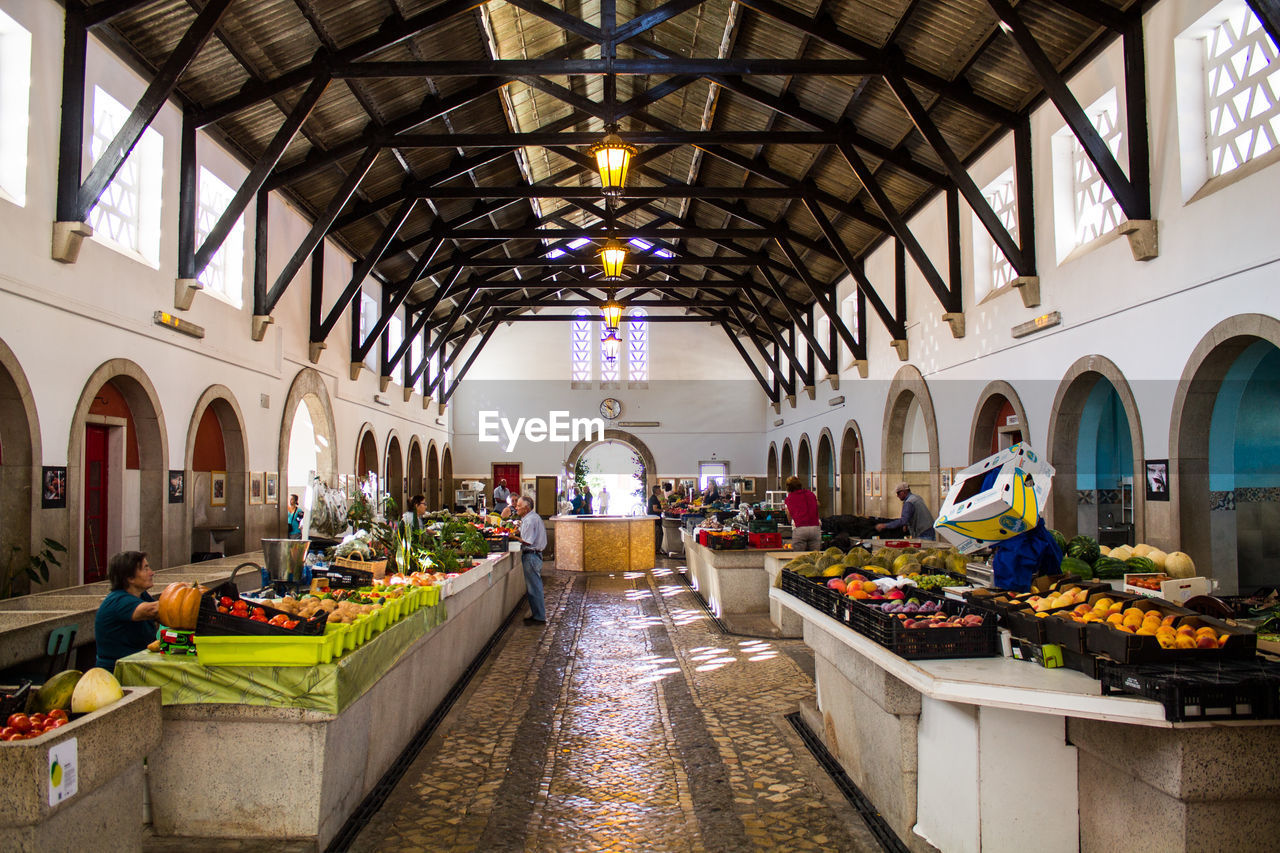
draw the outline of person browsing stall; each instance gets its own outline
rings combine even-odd
[[[510,490],[507,487],[507,482],[505,478],[500,480],[493,492],[493,506],[497,509],[506,505],[511,494]]]
[[[901,516],[897,519],[876,525],[876,531],[902,531],[906,537],[931,540],[936,538],[933,526],[935,518],[921,497],[912,493],[908,484],[902,481],[895,488],[895,494],[903,504]]]
[[[158,602],[147,592],[154,585],[154,572],[149,564],[147,554],[139,551],[125,551],[112,556],[108,565],[108,579],[112,589],[98,608],[95,618],[95,637],[97,648],[96,666],[112,672],[117,660],[145,649],[156,638],[158,610]]]
[[[648,508],[647,510],[649,515],[661,515],[663,511],[663,502],[661,488],[658,484],[652,487],[652,493],[648,500]]]
[[[427,510],[425,496],[419,494],[411,497],[409,504],[410,509],[403,514],[402,519],[406,532],[410,530],[420,531],[426,528],[425,517]]]
[[[542,553],[547,543],[546,531],[542,520],[534,510],[534,501],[529,495],[521,495],[516,504],[520,522],[519,534],[516,538],[521,544],[521,560],[527,591],[527,598],[531,612],[524,620],[525,625],[546,625],[546,618],[541,571],[543,562]]]
[[[821,530],[817,499],[812,491],[803,487],[798,477],[792,476],[786,480],[787,495],[784,502],[792,524],[791,542],[793,551],[807,551],[820,549],[821,543]]]
[[[288,524],[288,538],[293,539],[301,539],[301,532],[302,520],[304,514],[299,505],[299,499],[297,494],[290,494],[288,504],[289,513],[287,518]]]
[[[519,495],[512,494],[508,498],[508,504],[501,509],[500,516],[503,520],[512,519],[518,519],[518,505]]]

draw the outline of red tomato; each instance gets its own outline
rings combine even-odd
[[[282,625],[287,629],[293,629],[297,627],[299,621],[293,620],[286,620]]]
[[[219,604],[225,607],[230,607],[233,603],[233,599],[227,596],[223,596],[219,598],[218,604]]]
[[[47,718],[47,715],[43,713],[37,713],[30,716],[33,726],[38,726],[43,724]]]
[[[14,733],[15,730],[10,727],[7,726],[0,728],[0,739],[3,739],[7,735]]]
[[[64,718],[49,719],[46,727],[46,731],[67,725],[69,721]]]
[[[251,614],[255,617],[260,617],[265,618],[265,610],[261,607],[254,607]]]
[[[65,709],[60,708],[56,708],[48,713],[48,718],[53,719],[60,719],[66,722],[69,718],[68,713]]]
[[[20,732],[26,732],[31,730],[32,726],[31,720],[26,714],[16,713],[10,716],[7,721],[8,726],[13,729]]]
[[[216,611],[222,614],[227,614],[229,615],[231,611],[227,607],[223,606],[218,606]]]
[[[235,600],[231,606],[233,610],[248,610],[248,603],[241,599],[239,600]]]
[[[19,740],[23,738],[23,735],[20,733],[11,733],[3,736],[0,740],[6,742]]]

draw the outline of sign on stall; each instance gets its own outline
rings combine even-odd
[[[49,806],[55,806],[67,800],[78,792],[78,747],[76,738],[71,738],[50,748],[48,755],[49,761]]]

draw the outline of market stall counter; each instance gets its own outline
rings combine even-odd
[[[604,572],[629,571],[643,571],[653,568],[655,552],[655,526],[652,516],[584,516],[558,515],[548,519],[549,526],[553,528],[556,542],[556,566],[557,570]]]
[[[523,575],[513,553],[494,553],[468,571],[448,581],[441,603],[415,611],[363,644],[328,663],[305,667],[204,667],[191,658],[171,658],[146,652],[121,660],[116,672],[125,682],[160,686],[164,698],[162,742],[148,754],[153,826],[156,836],[201,839],[261,839],[309,841],[324,849],[525,595]],[[245,772],[255,766],[267,772]]]
[[[766,562],[780,557],[783,563],[790,558],[790,552],[777,552],[754,548],[719,550],[698,543],[696,535],[682,530],[686,562],[691,582],[717,616],[772,612],[769,594],[771,579],[766,569]],[[798,631],[783,636],[800,637]],[[776,627],[783,627],[774,619]]]
[[[1099,683],[1083,674],[1000,657],[909,661],[781,589],[772,589],[770,598],[803,621],[804,640],[815,652],[818,717],[811,722],[837,760],[912,850],[978,851],[1253,850],[1272,849],[1280,824],[1280,776],[1260,770],[1280,749],[1280,720],[1168,723],[1163,705],[1150,699],[1101,695]]]

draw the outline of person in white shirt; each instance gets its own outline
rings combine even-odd
[[[602,486],[597,501],[600,515],[608,515],[609,499],[609,494],[606,487]]]
[[[493,506],[498,510],[505,506],[511,493],[507,486],[507,480],[501,479],[493,492]]]
[[[526,625],[546,625],[546,618],[541,569],[543,561],[542,553],[547,543],[545,527],[541,518],[533,511],[534,505],[533,499],[527,495],[522,495],[518,498],[516,506],[520,519],[519,535],[515,538],[521,543],[521,559],[526,585],[531,614],[523,620]]]

